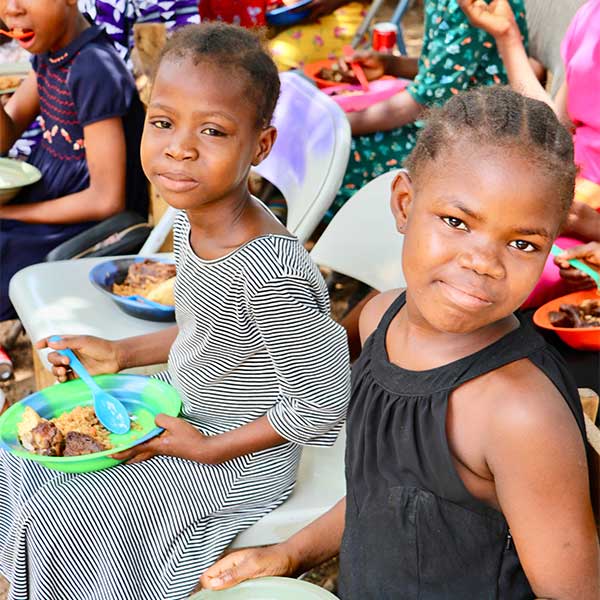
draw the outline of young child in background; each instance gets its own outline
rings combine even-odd
[[[154,0],[77,0],[81,12],[85,14],[96,24],[103,28],[124,60],[128,60],[131,52],[134,40],[133,35],[133,28],[136,23],[163,23],[168,30],[190,24],[197,24],[201,21],[198,11],[197,0],[170,0],[166,2],[161,2]]]
[[[409,174],[401,173],[393,182],[391,204],[397,229],[404,234],[403,267],[407,290],[386,292],[371,300],[359,317],[363,351],[353,370],[352,397],[348,413],[346,463],[347,497],[322,517],[281,545],[230,553],[202,576],[203,586],[217,589],[254,576],[300,573],[340,551],[341,600],[378,599],[458,600],[492,598],[500,600],[597,600],[600,595],[600,562],[598,538],[590,501],[584,422],[578,393],[561,359],[527,323],[513,314],[532,289],[572,202],[575,177],[572,140],[548,106],[504,88],[484,88],[453,97],[444,107],[432,113],[407,162]]]
[[[408,57],[383,56],[373,52],[361,52],[343,62],[356,60],[365,65],[372,74],[375,69],[380,76],[385,73],[395,76],[414,77],[414,81],[404,90],[364,110],[347,114],[353,135],[350,157],[342,185],[325,218],[327,223],[352,195],[377,176],[400,167],[414,147],[421,124],[421,119],[426,108],[442,104],[458,92],[477,87],[501,84],[508,81],[493,36],[471,25],[455,0],[423,0],[425,20],[422,49],[415,74],[415,60]],[[524,0],[509,0],[517,19],[518,29],[527,45],[527,27],[525,17]]]
[[[65,336],[63,345],[41,342],[38,346],[71,347],[92,373],[112,373],[137,365],[170,362],[164,377],[178,389],[183,402],[181,418],[158,416],[155,422],[166,430],[161,436],[116,456],[131,463],[104,471],[75,476],[58,474],[0,451],[0,569],[12,582],[14,600],[32,597],[173,600],[187,598],[203,572],[241,532],[283,502],[293,489],[302,445],[333,445],[346,412],[349,395],[349,363],[345,330],[331,319],[326,285],[306,251],[248,191],[248,171],[268,155],[277,134],[270,123],[279,92],[277,68],[256,37],[247,30],[222,24],[183,27],[169,41],[155,77],[142,144],[142,161],[148,177],[169,204],[179,209],[174,235],[177,280],[175,290],[177,325],[155,334],[117,341]],[[49,356],[59,380],[67,379],[65,359],[55,353]],[[90,553],[90,532],[106,532],[95,536]]]
[[[34,149],[28,161],[42,172],[42,181],[23,189],[13,201],[0,207],[0,254],[2,261],[0,272],[0,320],[13,318],[15,314],[8,298],[8,285],[11,278],[19,269],[41,261],[50,250],[99,221],[124,210],[126,206],[143,215],[147,214],[147,186],[139,158],[139,143],[143,126],[143,111],[132,77],[110,43],[98,28],[90,26],[72,0],[0,0],[0,15],[12,36],[33,55],[33,69],[4,108],[0,104],[0,154],[5,154],[39,113],[44,138]]]

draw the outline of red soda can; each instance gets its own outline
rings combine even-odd
[[[2,346],[0,346],[0,380],[7,380],[12,376],[13,372],[13,363],[8,354]]]
[[[392,53],[396,45],[397,37],[397,26],[390,22],[381,22],[374,25],[372,36],[372,47],[375,51],[388,54]]]

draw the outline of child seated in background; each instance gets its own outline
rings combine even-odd
[[[71,0],[0,0],[0,17],[21,46],[33,55],[31,72],[4,108],[0,105],[0,153],[4,155],[39,113],[44,137],[27,160],[42,172],[42,180],[22,190],[13,201],[0,207],[0,254],[2,261],[0,272],[0,320],[13,318],[15,314],[8,297],[8,285],[12,276],[20,269],[43,260],[50,250],[96,223],[125,209],[126,205],[143,215],[147,214],[147,186],[139,158],[139,145],[143,123],[143,110],[132,78],[121,59],[100,29],[89,25]]]
[[[201,574],[243,530],[285,501],[294,486],[302,445],[332,446],[344,419],[349,398],[350,374],[345,330],[331,319],[326,284],[305,249],[248,190],[248,171],[268,156],[277,133],[270,124],[280,88],[276,66],[250,31],[217,23],[183,28],[171,37],[155,76],[142,143],[142,159],[146,173],[163,198],[178,211],[174,228],[174,246],[177,271],[175,290],[176,325],[153,334],[113,341],[83,336],[64,337],[62,345],[42,341],[38,347],[71,347],[92,373],[112,373],[138,365],[169,362],[168,371],[161,376],[173,382],[182,399],[181,418],[156,416],[165,433],[115,456],[130,463],[99,472],[72,476],[54,472],[0,450],[0,570],[12,579],[15,600],[27,600],[27,587],[36,587],[34,597],[71,598],[107,598],[122,600],[180,600],[188,597]],[[60,380],[67,380],[65,358],[52,352],[49,357]],[[113,532],[94,537],[94,550],[89,552],[90,531]]]

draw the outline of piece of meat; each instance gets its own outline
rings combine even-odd
[[[61,456],[64,445],[64,440],[63,436],[55,424],[49,421],[41,421],[31,432],[31,443],[36,453],[41,455],[50,456]]]
[[[572,304],[562,304],[559,308],[560,311],[565,313],[571,317],[574,323],[572,326],[577,328],[583,326],[583,322],[577,306]]]
[[[570,315],[565,313],[561,311],[552,311],[548,313],[548,317],[551,324],[555,327],[559,327],[570,328],[574,327],[574,321]]]
[[[128,274],[125,282],[134,287],[143,288],[156,284],[176,276],[176,266],[172,264],[161,263],[150,259],[145,259],[143,262],[135,263],[129,267]]]
[[[580,305],[580,309],[584,315],[588,315],[592,317],[596,317],[600,318],[600,300],[588,299],[583,301]]]
[[[104,451],[106,448],[99,442],[90,436],[74,431],[72,431],[66,434],[65,445],[63,456],[77,456]]]

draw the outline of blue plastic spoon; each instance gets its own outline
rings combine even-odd
[[[600,291],[600,273],[599,273],[588,265],[581,261],[576,259],[572,259],[567,261],[571,266],[585,273],[593,279],[599,291]],[[554,256],[558,256],[562,254],[564,250],[555,244],[552,245],[551,252]]]
[[[57,350],[58,353],[70,359],[70,365],[74,372],[81,378],[91,391],[94,401],[94,410],[101,424],[112,433],[121,434],[127,433],[130,429],[130,418],[125,407],[120,401],[103,390],[94,380],[76,356],[72,350],[67,348],[63,350]],[[63,340],[58,336],[52,336],[48,341],[55,342],[59,342]]]

